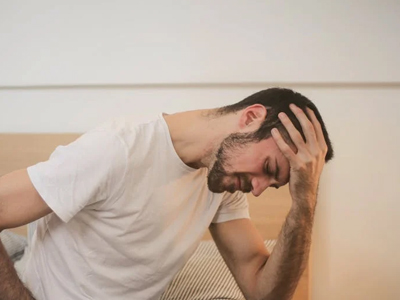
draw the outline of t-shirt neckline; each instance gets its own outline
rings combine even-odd
[[[191,172],[196,171],[198,171],[198,169],[193,168],[185,164],[182,160],[177,153],[173,144],[168,125],[165,120],[164,118],[164,114],[167,115],[169,115],[165,113],[160,113],[159,116],[159,118],[167,136],[167,141],[171,151],[172,152],[175,159],[179,165],[187,171]]]

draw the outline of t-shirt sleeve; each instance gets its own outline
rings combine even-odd
[[[40,195],[57,216],[65,222],[68,222],[74,215],[87,206],[96,203],[104,202],[109,199],[115,197],[120,193],[122,188],[127,166],[127,151],[125,143],[114,132],[103,130],[93,130],[81,136],[77,140],[66,146],[59,146],[51,155],[48,161],[42,162],[32,166],[27,169],[30,178],[34,186]]]
[[[245,194],[239,191],[232,194],[228,193],[225,194],[221,203],[213,219],[212,223],[220,223],[236,219],[250,218],[249,213],[247,198]]]

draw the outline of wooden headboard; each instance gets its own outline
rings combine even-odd
[[[58,145],[65,145],[75,140],[80,134],[0,134],[0,176],[18,169],[25,168],[38,162],[47,160],[49,156]],[[273,189],[269,189],[263,193],[260,197],[256,198],[251,195],[248,196],[249,201],[251,218],[264,239],[276,239],[278,236],[291,204],[289,192],[287,187],[283,187],[278,190]],[[303,275],[295,295],[294,300],[308,300],[308,270],[306,270]],[[19,228],[13,230],[19,233],[26,234],[26,226]],[[211,239],[210,234],[208,232],[203,239]]]

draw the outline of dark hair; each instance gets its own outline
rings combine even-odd
[[[309,119],[306,109],[307,107],[313,110],[317,118],[321,125],[323,133],[328,149],[325,159],[326,162],[333,158],[333,148],[327,131],[325,125],[319,112],[315,105],[307,98],[301,94],[290,89],[282,88],[270,88],[258,92],[235,104],[234,104],[217,109],[217,114],[227,114],[236,112],[255,104],[260,104],[266,107],[267,111],[267,115],[265,120],[257,131],[251,134],[251,139],[259,141],[271,137],[271,131],[274,127],[278,129],[286,142],[293,143],[286,129],[278,117],[279,112],[284,112],[290,119],[305,141],[305,137],[300,123],[289,107],[290,104],[293,103],[304,111]]]

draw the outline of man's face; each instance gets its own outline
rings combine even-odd
[[[289,182],[290,167],[289,163],[280,150],[272,137],[258,142],[247,142],[241,141],[240,135],[233,134],[222,142],[216,157],[216,160],[209,173],[208,178],[208,186],[211,192],[220,193],[226,191],[233,193],[238,190],[240,190],[246,193],[252,192],[254,196],[258,196],[267,188],[271,186],[277,188]]]

